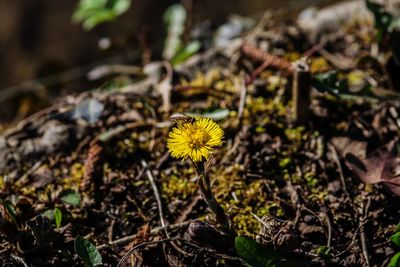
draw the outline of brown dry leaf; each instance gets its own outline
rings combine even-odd
[[[395,194],[399,196],[400,196],[400,177],[398,177],[396,178],[384,181],[386,186]]]
[[[146,223],[146,224],[140,227],[136,235],[135,239],[131,242],[130,247],[131,248],[138,244],[148,241],[150,236],[150,228],[149,223]],[[144,260],[142,254],[138,251],[136,251],[130,255],[131,266],[139,267],[140,266],[145,266],[144,264]]]
[[[150,236],[150,227],[149,223],[147,223],[140,227],[137,233],[136,238],[132,241],[132,245],[135,245],[148,241]]]
[[[331,139],[331,142],[334,146],[340,155],[343,157],[347,154],[350,153],[354,155],[359,158],[366,158],[367,143],[365,142],[353,140],[351,138],[347,137],[335,137]]]
[[[56,177],[53,176],[52,172],[49,167],[50,166],[44,165],[42,165],[36,170],[32,173],[33,180],[31,186],[35,188],[42,188],[46,186],[47,184],[51,183],[56,180]]]
[[[397,157],[397,148],[396,150],[397,138],[385,145],[372,152],[366,159],[361,159],[350,153],[346,154],[345,161],[348,168],[354,173],[364,182],[368,184],[384,183],[394,193],[400,196],[400,158]]]
[[[163,104],[161,108],[166,112],[169,112],[171,108],[171,92],[173,87],[172,86],[172,82],[170,78],[168,77],[156,84],[156,91],[160,94],[162,98]]]

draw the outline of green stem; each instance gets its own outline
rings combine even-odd
[[[225,233],[234,233],[232,228],[228,217],[225,213],[224,209],[220,206],[215,197],[211,189],[210,182],[207,172],[205,169],[205,162],[192,162],[196,170],[198,178],[198,182],[203,199],[206,203],[214,215],[216,221],[222,228]]]

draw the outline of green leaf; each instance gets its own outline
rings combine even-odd
[[[75,251],[78,255],[83,261],[86,267],[92,267],[97,266],[102,264],[102,259],[101,255],[94,244],[80,236],[77,236],[74,243],[74,247]]]
[[[178,22],[180,23],[176,26],[183,26],[182,23],[184,23],[186,19],[187,14],[185,8],[180,4],[175,4],[168,7],[163,16],[164,23],[174,26],[173,24]]]
[[[400,225],[399,223],[396,227],[395,233],[396,232],[400,232]]]
[[[46,217],[51,221],[55,220],[54,219],[54,210],[50,209],[49,209],[47,210],[46,210],[43,212],[42,213],[43,216]]]
[[[201,47],[201,45],[199,41],[193,41],[188,44],[182,49],[178,50],[177,52],[171,61],[171,64],[175,66],[183,62],[187,59],[189,58],[197,52],[198,52]]]
[[[400,232],[397,232],[390,237],[390,241],[397,246],[400,246]]]
[[[120,15],[124,13],[129,9],[131,4],[131,0],[80,0],[76,9],[72,17],[72,21],[76,23],[82,23],[83,28],[86,30],[90,30],[99,24],[104,22],[111,21],[118,17]]]
[[[115,4],[114,2],[113,8],[112,6],[114,12],[118,15],[122,14],[127,11],[130,7],[131,3],[131,0],[114,0]]]
[[[67,190],[61,193],[61,201],[67,204],[74,206],[80,206],[81,200],[79,193],[73,190]]]
[[[353,92],[349,92],[348,87],[347,80],[339,78],[339,73],[336,71],[329,71],[329,72],[318,74],[313,77],[311,81],[311,85],[321,93],[327,93],[336,97],[343,100],[348,100],[353,101],[358,99],[362,99],[369,102],[373,103],[378,102],[372,91],[371,86],[367,84],[361,88],[358,92],[354,93]]]
[[[375,21],[376,36],[379,42],[381,42],[389,31],[390,26],[393,20],[393,16],[387,12],[386,12],[385,8],[381,5],[368,0],[366,0],[366,5],[369,10],[373,13]]]
[[[330,258],[331,256],[331,252],[329,247],[324,245],[322,246],[320,246],[317,250],[317,254],[321,256],[322,257],[326,258]]]
[[[5,208],[7,213],[10,217],[14,224],[18,226],[17,217],[17,215],[13,204],[8,200],[3,200],[5,201],[1,201],[0,203],[2,203]]]
[[[60,209],[56,208],[54,210],[54,218],[57,228],[60,228],[62,219],[62,213]]]
[[[170,60],[174,58],[182,44],[181,36],[184,32],[186,19],[187,15],[185,8],[180,4],[174,4],[167,9],[164,14],[163,18],[165,23],[167,27],[167,32],[168,32],[163,51],[163,59]]]
[[[274,250],[260,244],[254,240],[250,239],[250,238],[238,236],[235,240],[235,247],[238,254],[244,260],[253,267],[276,267],[279,261],[283,259],[281,254]]]
[[[395,31],[399,29],[400,29],[400,17],[393,17],[392,21],[388,28],[388,31],[391,32]]]
[[[393,256],[390,261],[388,265],[388,267],[400,267],[400,252],[399,252]]]
[[[369,10],[373,13],[375,21],[375,28],[377,31],[376,35],[379,42],[382,42],[384,38],[387,34],[390,34],[399,29],[400,29],[400,17],[395,16],[386,11],[384,6],[373,2],[368,0],[366,0],[366,5]]]
[[[97,12],[102,9],[106,6],[107,0],[80,0],[74,13],[72,17],[73,22],[78,23],[79,23],[83,21],[88,17],[92,16]]]
[[[338,95],[339,93],[339,87],[342,86],[339,81],[338,75],[337,71],[331,71],[324,73],[315,75],[315,78],[312,79],[312,86],[316,88],[319,91],[324,93],[326,92],[334,95]]]
[[[216,121],[218,121],[224,119],[229,116],[229,109],[217,109],[215,110],[210,112],[204,113],[201,115],[204,117],[210,118]]]
[[[116,17],[114,13],[112,11],[106,10],[100,10],[89,16],[83,21],[82,25],[85,30],[90,30],[99,24],[103,23],[104,22],[112,20]]]

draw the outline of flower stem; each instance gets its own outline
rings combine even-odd
[[[210,182],[205,166],[205,162],[192,162],[196,170],[198,178],[198,182],[203,199],[206,203],[214,215],[216,221],[221,227],[224,232],[228,234],[234,233],[233,229],[232,229],[230,221],[223,208],[219,204],[216,199],[211,189]]]

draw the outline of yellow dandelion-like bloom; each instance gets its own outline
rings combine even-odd
[[[222,140],[224,133],[220,126],[210,119],[208,118],[203,118],[197,117],[190,121],[179,123],[170,131],[167,146],[173,157],[185,159],[189,157],[195,162],[199,162],[203,160],[203,158],[207,160],[211,153],[213,148],[222,144]]]

